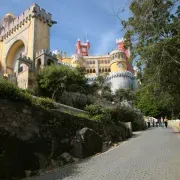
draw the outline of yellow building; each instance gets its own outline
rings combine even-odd
[[[41,8],[37,4],[33,4],[33,5],[23,12],[20,16],[16,16],[11,13],[6,14],[2,19],[0,23],[0,74],[6,76],[10,80],[15,83],[17,83],[19,87],[24,88],[28,88],[29,84],[28,83],[29,72],[41,67],[52,62],[56,63],[57,61],[56,56],[49,52],[50,46],[49,47],[50,41],[50,27],[57,22],[52,20],[52,15]]]
[[[129,60],[130,55],[130,51],[129,50],[124,48],[124,40],[122,39],[116,39],[117,49],[112,51],[112,52],[105,55],[95,56],[93,56],[89,55],[88,51],[90,47],[90,44],[88,40],[86,43],[82,43],[79,39],[76,45],[76,54],[74,54],[70,57],[67,57],[65,52],[64,55],[62,52],[54,51],[54,53],[58,55],[59,62],[73,67],[84,67],[87,73],[86,77],[88,77],[90,83],[91,83],[100,75],[105,75],[107,82],[111,83],[113,93],[116,89],[123,88],[129,88],[134,89],[136,88],[136,84],[134,75],[134,71],[132,67],[131,63]]]
[[[27,89],[31,87],[30,80],[29,82],[31,72],[35,72],[47,65],[55,64],[60,65],[67,65],[73,67],[85,67],[87,74],[88,79],[89,77],[89,83],[93,82],[98,76],[105,73],[107,82],[112,82],[112,90],[114,91],[119,88],[134,88],[135,80],[132,67],[129,61],[130,51],[124,48],[124,39],[116,39],[117,49],[108,54],[99,56],[93,56],[89,55],[88,51],[90,47],[89,41],[82,43],[79,39],[76,45],[76,53],[70,57],[66,57],[66,53],[62,54],[62,52],[50,52],[50,27],[57,22],[52,20],[52,15],[41,8],[37,4],[33,4],[19,16],[16,16],[11,13],[6,14],[2,19],[0,23],[0,76],[5,76],[10,81],[16,84],[21,88]]]

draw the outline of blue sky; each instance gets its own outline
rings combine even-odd
[[[41,7],[52,14],[53,18],[58,24],[54,25],[51,29],[51,42],[50,46],[52,50],[58,49],[59,50],[66,51],[69,56],[75,52],[75,45],[78,38],[83,41],[86,36],[86,32],[88,35],[88,39],[91,43],[90,54],[96,55],[105,54],[116,48],[115,40],[122,37],[124,33],[119,19],[114,16],[113,10],[123,9],[125,6],[125,11],[120,14],[121,19],[126,19],[129,17],[128,4],[129,0],[49,0],[0,0],[0,19],[8,12],[12,12],[16,15],[20,14],[32,4],[37,3]]]

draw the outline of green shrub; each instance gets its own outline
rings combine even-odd
[[[89,105],[88,104],[85,108],[85,111],[89,112],[90,116],[94,116],[100,114],[102,114],[103,109],[102,111],[103,107],[101,105],[93,104]]]
[[[92,120],[99,121],[107,123],[112,123],[111,114],[111,110],[107,108],[104,108],[103,106],[95,104],[91,104],[91,105],[85,107],[85,109],[88,113],[89,111],[89,114]]]
[[[50,109],[54,108],[53,102],[50,99],[46,98],[33,97],[27,90],[24,90],[17,87],[6,80],[4,79],[0,79],[0,97],[2,98],[6,98],[15,101],[24,101],[33,105],[38,106],[45,109]]]

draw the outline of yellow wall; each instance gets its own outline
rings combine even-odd
[[[120,62],[115,62],[111,64],[111,72],[116,72],[123,71],[127,70],[127,66],[126,63],[122,62],[121,61],[122,67],[120,68],[118,67],[118,63]]]
[[[50,45],[49,40],[50,36],[49,31],[50,29],[48,25],[42,21],[36,18],[35,21],[35,36],[36,38],[35,45],[34,49],[35,47],[35,53],[43,49],[48,49],[49,51],[49,43]]]
[[[7,65],[6,62],[9,55],[11,54],[11,57],[9,58],[13,59],[13,56],[19,47],[17,42],[22,41],[25,47],[25,51],[26,55],[32,59],[33,59],[33,49],[34,33],[33,35],[34,29],[34,20],[32,17],[31,19],[24,23],[25,24],[14,31],[5,39],[1,42],[0,43],[0,59],[2,63],[3,66],[5,66]]]
[[[61,62],[71,64],[71,59],[69,58],[65,58],[61,60],[63,61]]]

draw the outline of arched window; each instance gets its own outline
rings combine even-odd
[[[90,72],[88,68],[87,71],[88,74]]]
[[[104,68],[103,67],[102,72],[104,72]]]
[[[102,72],[100,68],[99,70],[100,74]]]
[[[95,64],[95,61],[93,59],[93,64]]]
[[[108,72],[107,68],[105,68],[105,72]]]
[[[92,73],[92,69],[90,69],[90,73]]]
[[[48,58],[47,65],[49,66],[53,64],[54,64],[53,60],[49,59]]]
[[[107,64],[107,60],[105,60],[105,64]]]
[[[104,64],[104,60],[102,60],[101,63]]]
[[[92,64],[92,62],[91,60],[89,64]]]
[[[96,73],[95,69],[93,69],[93,73]]]
[[[111,72],[111,70],[112,69],[108,68],[108,72]]]

